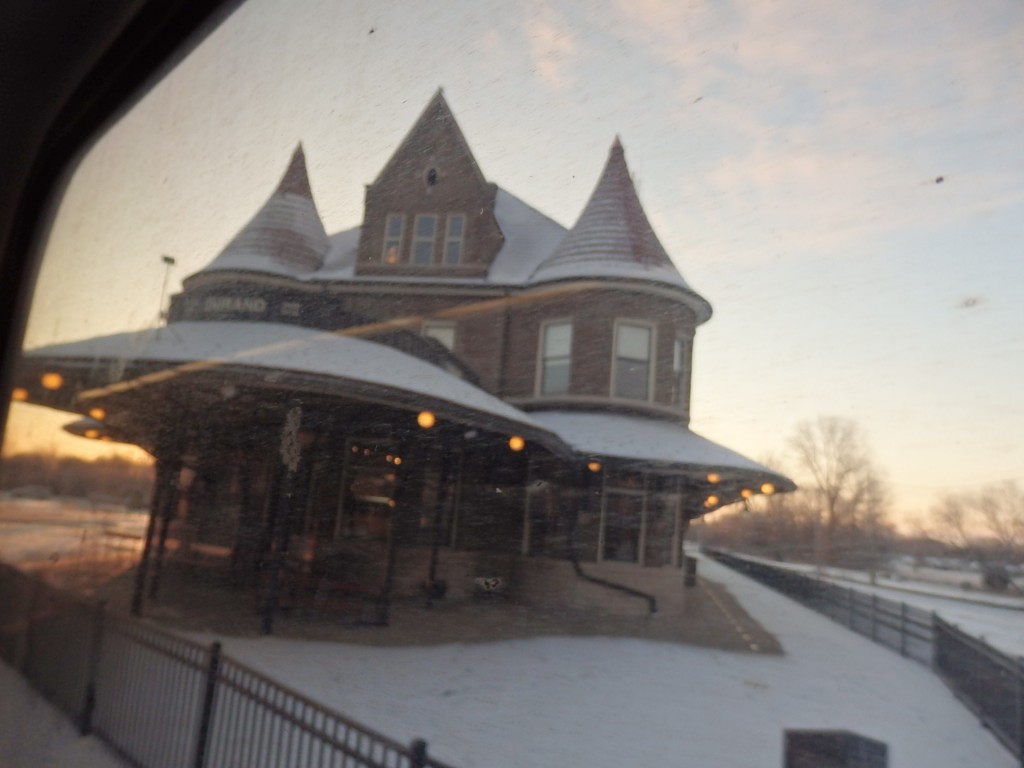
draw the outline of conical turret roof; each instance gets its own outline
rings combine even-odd
[[[668,284],[682,289],[689,294],[700,322],[710,317],[711,306],[690,288],[676,268],[655,233],[642,207],[627,166],[621,141],[617,137],[611,148],[608,160],[594,191],[576,223],[550,257],[541,263],[533,273],[530,282],[534,283],[565,279],[612,278],[638,279]]]
[[[312,272],[321,268],[329,248],[329,241],[313,200],[307,173],[303,149],[300,143],[294,152],[289,165],[276,190],[251,220],[203,271],[241,269],[302,274]]]

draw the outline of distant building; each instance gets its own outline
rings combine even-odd
[[[183,292],[173,298],[167,328],[48,347],[27,353],[21,381],[26,398],[89,415],[75,430],[138,443],[158,456],[160,481],[153,512],[182,550],[221,556],[242,584],[301,578],[368,596],[384,617],[392,598],[420,594],[460,599],[494,588],[526,603],[639,606],[644,595],[681,606],[682,544],[690,519],[751,495],[793,490],[791,480],[689,431],[691,366],[695,329],[711,316],[711,306],[682,278],[649,224],[629,174],[622,145],[615,140],[600,180],[574,226],[568,230],[486,179],[439,91],[367,192],[362,226],[328,236],[313,201],[301,146],[269,200],[211,263],[185,280]],[[61,374],[61,386],[47,389],[40,382],[45,372]]]

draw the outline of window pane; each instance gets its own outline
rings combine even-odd
[[[570,375],[570,361],[566,359],[545,362],[543,371],[542,394],[549,395],[565,394],[569,393]]]
[[[423,332],[424,336],[437,340],[445,346],[448,350],[453,350],[455,345],[455,326],[448,324],[425,324]]]
[[[642,400],[648,399],[649,391],[649,366],[646,361],[641,362],[617,357],[615,373],[615,397]]]
[[[464,216],[461,214],[453,214],[448,217],[448,238],[461,238],[463,234]]]
[[[458,264],[461,260],[462,245],[461,241],[456,241],[454,242],[448,242],[445,251],[445,264]]]
[[[561,357],[567,357],[571,355],[572,337],[572,323],[560,323],[545,326],[544,347],[544,358]]]
[[[638,558],[643,497],[638,496],[609,493],[606,508],[602,559],[626,562],[636,562]]]
[[[414,262],[417,264],[430,264],[433,259],[433,243],[430,241],[417,241],[414,250]]]
[[[416,238],[433,238],[436,227],[436,216],[418,216],[416,222]]]
[[[651,329],[643,326],[620,324],[617,328],[616,356],[636,360],[648,360],[650,356],[650,347]]]
[[[387,217],[386,234],[389,239],[393,239],[400,238],[402,233],[404,216],[392,214]]]

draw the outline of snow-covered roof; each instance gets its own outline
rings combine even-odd
[[[780,490],[792,490],[796,485],[777,472],[697,434],[680,424],[640,417],[609,413],[565,411],[537,411],[530,414],[533,420],[561,436],[575,451],[589,455],[662,463],[676,467],[691,467],[703,473],[712,470],[737,470],[775,481]]]
[[[543,436],[549,447],[564,448],[560,440],[524,412],[433,365],[392,348],[358,338],[282,324],[220,321],[178,322],[159,329],[117,334],[39,348],[25,352],[26,359],[58,363],[76,361],[117,361],[125,365],[141,362],[184,364],[202,362],[212,368],[218,365],[263,369],[275,372],[310,374],[333,379],[339,396],[344,396],[354,385],[369,385],[380,393],[380,401],[401,393],[401,400],[437,410],[442,419],[446,413],[463,422],[467,414],[486,415],[490,421],[497,420],[501,429],[515,427],[526,437]]]
[[[455,277],[441,273],[437,275],[356,275],[356,262],[362,227],[356,227],[327,236],[312,199],[301,146],[297,149],[284,179],[266,204],[215,259],[197,274],[225,271],[244,271],[272,274],[308,282],[399,282],[404,283],[521,286],[567,280],[606,278],[659,284],[682,290],[683,301],[694,310],[698,324],[710,318],[712,307],[687,284],[668,256],[645,215],[629,173],[621,143],[616,139],[601,177],[575,226],[569,230],[502,188],[496,190],[494,215],[505,240],[485,276]]]
[[[307,275],[322,268],[329,245],[327,235],[314,203],[307,175],[303,150],[300,144],[293,155],[288,168],[277,188],[260,210],[203,271],[230,270],[250,270],[285,275]]]
[[[502,284],[524,284],[539,265],[552,254],[566,235],[567,231],[564,227],[505,190],[499,188],[496,195],[495,216],[505,238],[503,245],[492,264],[488,274],[488,282]]]
[[[689,286],[678,271],[660,242],[644,212],[627,166],[622,145],[616,137],[601,176],[579,219],[552,255],[541,263],[529,279],[532,284],[557,280],[602,277],[625,278],[666,284],[684,291],[700,322],[710,318],[710,305]]]
[[[389,278],[407,282],[440,282],[479,283],[501,285],[516,285],[525,283],[538,264],[552,254],[567,232],[564,227],[535,209],[514,195],[499,187],[496,194],[495,217],[504,236],[503,244],[485,277],[475,278],[443,278],[424,276]],[[380,276],[361,277],[354,274],[361,231],[361,226],[329,235],[329,249],[322,268],[317,272],[294,276],[300,279],[321,281],[342,280],[381,280]]]

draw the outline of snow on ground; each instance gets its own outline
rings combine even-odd
[[[899,568],[896,579],[877,574],[874,585],[895,591],[928,595],[977,604],[1018,609],[1024,611],[1024,597],[1009,594],[1004,595],[981,591],[979,574],[960,571],[943,571],[931,568],[907,569]],[[812,575],[821,575],[838,582],[852,582],[858,584],[870,584],[871,578],[869,572],[833,567],[819,567],[812,564],[777,561],[736,552],[740,557],[776,567]]]
[[[122,558],[130,562],[136,559],[141,548],[141,538],[145,530],[147,514],[118,507],[94,507],[88,501],[81,499],[55,498],[43,500],[0,498],[0,561],[18,565],[39,561],[57,562],[62,559],[84,556]]]
[[[879,585],[859,584],[853,586],[857,591],[904,603],[936,614],[946,621],[955,625],[968,634],[982,639],[1002,652],[1017,656],[1024,656],[1024,610],[973,602],[961,599],[953,599],[921,592],[908,592]]]
[[[34,691],[24,678],[7,665],[0,663],[0,765],[4,768],[120,768],[126,765],[95,737],[82,737],[68,718]]]
[[[581,765],[601,767],[684,765],[696,768],[747,768],[780,765],[785,728],[830,728],[851,730],[889,743],[891,768],[984,766],[1011,768],[1015,761],[930,671],[711,561],[701,561],[701,574],[725,585],[755,618],[782,641],[785,656],[742,654],[631,639],[561,637],[427,647],[382,648],[264,638],[226,640],[225,652],[314,698],[400,740],[425,737],[433,754],[462,768]]]

